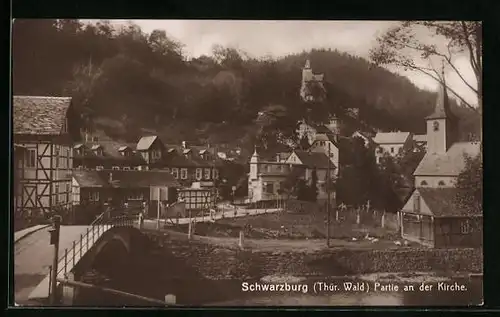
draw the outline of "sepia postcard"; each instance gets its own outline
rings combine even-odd
[[[15,19],[12,23],[12,99],[13,181],[11,221],[13,225],[13,306],[142,307],[341,306],[477,306],[483,304],[482,111],[482,23],[474,21],[319,21]]]

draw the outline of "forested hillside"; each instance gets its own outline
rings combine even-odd
[[[314,72],[323,72],[327,81],[328,95],[327,108],[359,106],[362,119],[375,128],[386,130],[401,130],[425,133],[423,118],[432,112],[436,94],[418,89],[409,80],[378,67],[373,67],[366,60],[333,50],[316,50],[282,57],[277,59],[252,57],[235,49],[216,46],[211,56],[202,56],[188,61],[182,52],[182,45],[167,37],[165,31],[158,29],[146,35],[137,25],[129,24],[120,29],[114,29],[106,20],[93,25],[85,25],[76,20],[15,20],[13,27],[13,92],[19,95],[64,95],[73,97],[76,105],[85,118],[88,125],[103,130],[112,137],[135,140],[146,131],[157,133],[170,142],[189,141],[251,145],[256,135],[276,130],[288,137],[294,132],[296,120],[306,116],[306,106],[300,102],[299,93],[301,70],[306,58],[310,59]],[[467,109],[453,105],[462,119],[461,126],[463,140],[472,132],[477,134],[478,116]],[[267,111],[279,111],[269,120],[258,120],[258,114]]]

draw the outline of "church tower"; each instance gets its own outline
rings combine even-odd
[[[452,113],[447,93],[446,83],[445,82],[444,68],[443,66],[442,75],[442,82],[439,89],[436,105],[434,111],[430,116],[426,117],[427,125],[427,144],[429,153],[444,154],[456,140],[457,136],[457,117]]]

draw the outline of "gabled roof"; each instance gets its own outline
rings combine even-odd
[[[294,152],[298,157],[304,166],[306,166],[310,168],[319,168],[324,169],[328,168],[328,164],[329,164],[331,169],[335,169],[337,167],[331,162],[329,163],[329,159],[327,155],[321,152],[317,152],[301,151],[296,150]]]
[[[112,187],[125,188],[144,188],[154,186],[180,187],[180,184],[173,177],[170,172],[157,170],[151,171],[121,171],[97,171],[102,180],[103,179],[109,180],[111,173],[112,183]]]
[[[476,142],[457,142],[459,143],[454,143],[446,153],[433,153],[427,152],[413,174],[415,176],[458,176],[465,167],[464,153],[470,156],[477,156],[480,151],[480,144]]]
[[[119,149],[125,146],[131,149],[134,144],[129,144],[112,140],[102,140],[98,142],[85,142],[83,147],[84,149],[83,153],[74,155],[74,158],[91,158],[108,159],[120,161],[126,161],[132,164],[145,164],[143,157],[138,153],[131,152],[131,156],[124,156],[120,153]],[[96,156],[92,150],[98,146],[103,149],[103,156]],[[87,149],[91,149],[90,151]]]
[[[71,103],[71,97],[55,97],[33,96],[13,96],[13,134],[36,135],[60,135],[64,124],[66,120],[67,111]]]
[[[334,135],[330,132],[331,133],[317,133],[315,136],[313,143],[317,141],[329,141],[335,145],[336,146],[338,146],[337,142],[335,139]]]
[[[119,152],[122,152],[126,150],[131,149],[129,147],[125,145],[126,146],[120,146],[118,149]]]
[[[76,144],[72,147],[75,149],[78,149],[84,146],[84,144],[80,143]]]
[[[98,172],[93,170],[76,170],[71,173],[73,177],[80,186],[85,188],[92,187],[109,187],[109,183],[104,179],[100,176]]]
[[[378,132],[375,136],[373,140],[375,143],[380,144],[403,144],[407,141],[410,136],[410,132]]]
[[[91,150],[96,150],[101,148],[103,147],[99,144],[94,144],[93,146],[92,144]]]
[[[157,136],[143,136],[138,142],[136,148],[136,150],[140,151],[144,151],[148,150],[151,146],[158,138]]]
[[[435,217],[448,217],[467,216],[476,215],[471,211],[467,209],[459,207],[456,203],[457,196],[458,190],[455,188],[417,188],[418,193],[420,193],[421,197],[429,208],[432,213]]]

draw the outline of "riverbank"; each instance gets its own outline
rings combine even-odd
[[[185,240],[170,237],[164,241],[164,251],[169,253],[207,278],[212,279],[253,279],[265,276],[282,275],[290,274],[296,276],[351,276],[383,272],[411,273],[416,272],[470,272],[481,273],[483,268],[482,249],[435,249],[402,247],[385,249],[355,248],[349,248],[341,247],[328,249],[324,247],[315,249],[307,248],[285,249],[280,248],[268,249],[237,249],[234,245],[228,246],[212,243],[206,243],[205,239]]]

